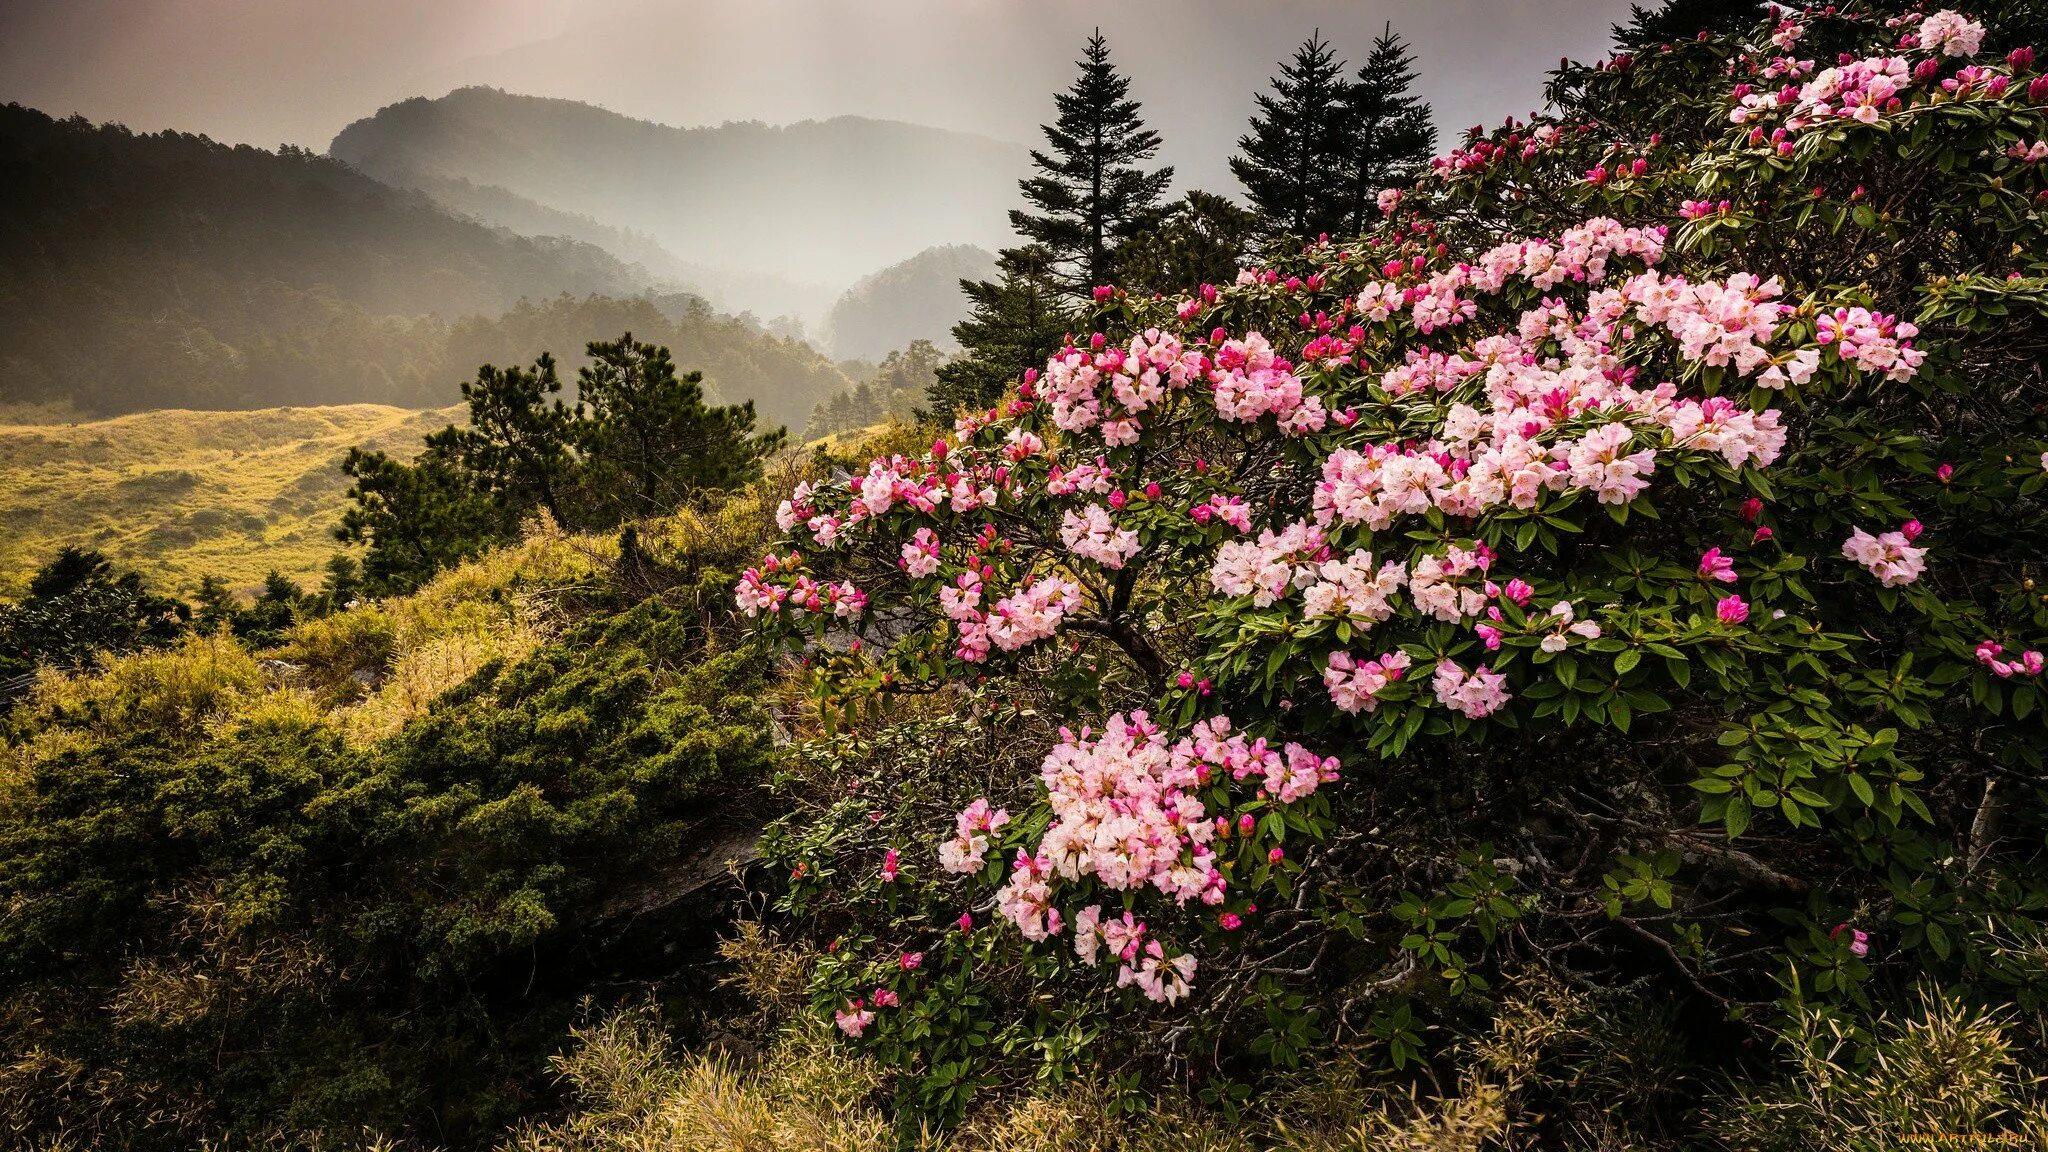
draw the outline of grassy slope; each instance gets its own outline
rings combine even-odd
[[[0,594],[17,594],[36,565],[66,543],[99,548],[167,590],[189,594],[204,574],[218,574],[242,589],[256,586],[273,567],[311,587],[337,545],[331,533],[346,503],[347,482],[338,465],[350,445],[365,444],[409,456],[425,433],[460,418],[460,409],[419,411],[368,404],[234,411],[165,410],[74,424],[0,424]]]

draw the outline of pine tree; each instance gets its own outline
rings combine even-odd
[[[1350,146],[1345,167],[1348,184],[1341,232],[1352,236],[1366,231],[1380,215],[1376,200],[1381,190],[1410,182],[1428,162],[1437,143],[1429,105],[1409,93],[1416,78],[1408,47],[1387,25],[1347,92],[1344,111]]]
[[[1298,48],[1291,62],[1281,64],[1280,74],[1269,81],[1273,92],[1258,94],[1250,133],[1237,142],[1242,154],[1232,158],[1229,165],[1261,217],[1265,233],[1307,238],[1335,230],[1344,223],[1349,183],[1346,177],[1346,157],[1352,150],[1346,122],[1346,100],[1349,86],[1343,77],[1344,64],[1317,32]]]
[[[762,459],[781,448],[786,433],[779,428],[757,433],[754,404],[715,406],[706,404],[701,372],[678,374],[667,348],[634,341],[629,331],[616,341],[590,343],[586,349],[593,362],[579,372],[577,417],[569,431],[580,458],[583,514],[575,528],[606,529],[628,520],[671,512],[707,490],[737,487],[760,475]]]
[[[1028,369],[1039,366],[1060,349],[1074,316],[1049,269],[1053,255],[1037,244],[1005,250],[998,256],[998,280],[960,283],[972,304],[971,314],[953,327],[952,338],[964,348],[962,356],[938,368],[921,415],[947,421],[959,410],[981,411],[987,408]]]
[[[1031,244],[1050,254],[1050,277],[1060,290],[1081,298],[1094,286],[1111,282],[1117,249],[1151,220],[1173,174],[1171,166],[1147,172],[1139,164],[1152,158],[1161,144],[1159,136],[1143,124],[1140,103],[1127,99],[1129,81],[1112,67],[1106,43],[1098,29],[1088,42],[1085,59],[1076,63],[1081,73],[1069,91],[1056,96],[1057,121],[1041,128],[1052,151],[1032,151],[1032,161],[1039,174],[1019,182],[1024,197],[1037,211],[1012,210],[1011,226]]]
[[[568,502],[575,461],[571,454],[570,427],[582,417],[581,404],[571,411],[559,397],[561,386],[552,356],[542,352],[531,368],[481,366],[474,381],[461,386],[470,414],[468,426],[438,433],[450,455],[484,480],[484,485],[519,514],[538,504],[560,524],[568,524],[573,514]]]

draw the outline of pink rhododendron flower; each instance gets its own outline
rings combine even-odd
[[[1749,607],[1741,597],[1732,595],[1718,601],[1716,607],[1717,617],[1722,624],[1731,626],[1745,622],[1749,616]]]
[[[1890,531],[1874,536],[1857,527],[1841,548],[1844,557],[1863,566],[1888,587],[1914,583],[1923,572],[1926,549],[1912,546],[1908,537],[1903,531]]]
[[[1446,659],[1439,662],[1434,676],[1433,687],[1439,702],[1470,719],[1481,719],[1495,712],[1511,698],[1505,687],[1505,677],[1482,665],[1469,674],[1454,661]]]
[[[834,1021],[841,1031],[850,1038],[858,1039],[873,1022],[876,1014],[871,1010],[865,1009],[863,999],[856,997],[848,1003],[847,1008],[834,1012]]]

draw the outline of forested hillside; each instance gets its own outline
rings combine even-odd
[[[348,126],[333,140],[328,153],[388,182],[407,186],[452,178],[500,187],[536,202],[649,234],[663,246],[697,264],[843,285],[932,245],[999,240],[1003,213],[1016,201],[1015,180],[1028,162],[1022,147],[986,138],[903,123],[844,117],[779,126],[750,122],[684,129],[638,120],[574,101],[518,95],[487,88],[464,88],[435,99],[411,98]]]
[[[850,386],[834,365],[805,345],[713,311],[702,300],[676,293],[645,300],[649,272],[578,240],[525,237],[454,216],[417,192],[393,189],[332,160],[294,149],[274,153],[172,133],[141,135],[9,105],[0,115],[0,401],[67,404],[85,415],[105,415],[164,407],[223,409],[363,402],[415,408],[444,406],[481,362],[522,362],[547,349],[574,352],[595,334],[637,330],[669,346],[687,367],[703,370],[715,395],[759,401],[770,419],[800,426],[818,400]]]
[[[411,317],[497,314],[525,296],[596,292],[626,295],[642,290],[646,275],[593,246],[565,240],[523,238],[451,216],[417,194],[390,188],[330,160],[298,150],[273,153],[176,133],[141,135],[10,105],[0,111],[0,393],[7,400],[67,399],[87,412],[111,413],[153,407],[245,407],[349,400],[418,406],[448,400],[453,388],[430,353],[437,341]]]

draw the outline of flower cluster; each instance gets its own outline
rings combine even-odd
[[[1171,742],[1144,712],[1111,715],[1101,731],[1063,729],[1061,742],[1045,757],[1041,773],[1052,822],[1036,846],[1018,852],[998,898],[998,911],[1031,941],[1061,934],[1066,920],[1054,903],[1054,882],[1078,883],[1087,877],[1112,892],[1151,888],[1182,905],[1192,899],[1211,906],[1223,900],[1227,884],[1211,845],[1217,833],[1196,790],[1220,780],[1255,780],[1263,793],[1280,804],[1294,803],[1337,777],[1339,763],[1291,742],[1280,748],[1232,732],[1229,719],[1219,716],[1195,725],[1189,734]],[[1076,951],[1091,959],[1098,943],[1108,942],[1126,965],[1119,984],[1135,982],[1149,998],[1171,1002],[1184,992],[1194,968],[1166,958],[1157,946],[1139,947],[1145,927],[1127,917],[1121,925],[1101,922],[1099,904],[1078,913]],[[955,872],[978,870],[990,834],[1007,820],[1007,813],[993,813],[979,800],[958,816],[956,837],[941,849],[941,865]]]
[[[1914,324],[1900,321],[1894,316],[1876,313],[1857,305],[1822,313],[1816,320],[1816,341],[1825,346],[1832,346],[1840,359],[1865,373],[1880,373],[1890,380],[1902,382],[1912,379],[1925,359],[1925,353],[1912,347],[1909,340],[1919,332]]]
[[[1912,542],[1920,533],[1918,521],[1910,521],[1899,529],[1873,536],[1861,528],[1855,528],[1841,550],[1843,556],[1867,569],[1887,587],[1911,584],[1919,578],[1924,570],[1926,549],[1914,546]]]
[[[1505,677],[1482,665],[1468,674],[1462,666],[1451,660],[1442,660],[1437,666],[1433,681],[1434,692],[1439,702],[1470,719],[1481,719],[1495,712],[1510,700]]]
[[[2025,650],[2007,661],[2003,645],[1988,639],[1977,645],[1975,652],[1977,660],[2001,678],[2009,678],[2016,675],[2038,677],[2048,665],[2048,659],[2038,650]]]
[[[1368,660],[1358,661],[1347,652],[1339,651],[1330,654],[1324,674],[1324,684],[1335,706],[1346,714],[1371,713],[1378,705],[1378,695],[1390,685],[1400,680],[1411,664],[1410,657],[1397,649]]]

